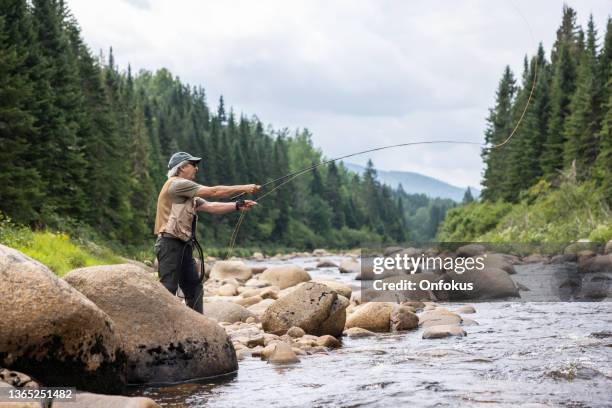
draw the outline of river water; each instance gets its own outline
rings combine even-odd
[[[300,357],[301,363],[285,366],[275,366],[249,356],[241,361],[237,375],[216,381],[133,389],[131,394],[151,397],[163,406],[208,407],[266,406],[281,407],[447,407],[467,406],[485,407],[612,407],[612,302],[474,302],[477,313],[465,316],[477,321],[479,325],[465,327],[468,337],[427,340],[421,339],[422,329],[399,334],[387,333],[361,339],[343,338],[343,348],[327,353]],[[309,271],[313,278],[325,276],[359,287],[352,274],[341,274],[334,268]],[[289,261],[307,267],[316,264],[315,258],[302,258]],[[529,272],[538,265],[515,266],[519,275]],[[451,310],[463,304],[442,304]]]

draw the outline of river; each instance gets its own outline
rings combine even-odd
[[[466,327],[467,337],[427,340],[421,339],[422,329],[401,333],[387,333],[360,339],[343,338],[343,347],[328,353],[300,357],[301,363],[285,366],[274,366],[251,356],[241,360],[238,374],[221,380],[160,387],[133,388],[129,394],[149,396],[163,406],[208,407],[266,406],[281,407],[454,407],[461,406],[514,407],[521,406],[544,407],[612,407],[612,302],[523,302],[505,301],[473,303],[477,313],[468,316],[480,324]],[[334,268],[308,271],[313,278],[327,276],[359,288],[353,274],[341,274]],[[515,265],[519,277],[531,273],[538,265]],[[289,262],[311,268],[316,262],[314,258],[299,258]],[[451,310],[463,304],[450,303],[445,305]]]

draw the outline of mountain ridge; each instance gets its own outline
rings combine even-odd
[[[461,202],[468,186],[464,187],[458,187],[437,179],[433,177],[414,172],[391,170],[393,171],[377,170],[378,180],[394,188],[398,188],[400,183],[407,194],[416,194],[421,193],[433,198],[439,197],[442,198],[449,198],[457,202]],[[363,174],[365,167],[354,163],[342,162],[348,170],[358,174]],[[480,189],[470,186],[473,197],[477,198],[480,194]]]

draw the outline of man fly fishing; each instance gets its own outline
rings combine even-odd
[[[222,185],[209,187],[194,182],[198,169],[198,165],[202,159],[185,152],[176,152],[170,159],[168,165],[168,179],[159,193],[154,231],[157,236],[155,247],[155,253],[158,260],[160,281],[172,294],[176,294],[179,286],[185,296],[186,304],[198,313],[203,313],[203,281],[205,273],[202,250],[196,238],[197,210],[215,214],[224,214],[234,211],[248,211],[257,203],[252,200],[240,199],[234,202],[208,202],[204,198],[220,199],[247,194],[256,194],[260,189],[259,185],[254,184],[227,186]],[[193,255],[194,248],[198,250],[200,257],[200,271],[197,270]]]

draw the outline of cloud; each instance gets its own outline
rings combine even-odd
[[[398,143],[413,138],[482,141],[487,111],[494,101],[495,89],[505,64],[510,64],[519,78],[524,53],[534,54],[541,39],[549,52],[561,15],[563,0],[530,1],[520,0],[493,2],[470,0],[460,1],[414,2],[378,0],[300,1],[263,0],[222,2],[191,0],[177,2],[158,0],[109,0],[105,2],[70,0],[69,5],[81,24],[84,37],[94,50],[113,46],[117,62],[125,67],[129,61],[134,70],[167,67],[184,81],[204,86],[213,107],[221,93],[236,111],[257,116],[276,127],[307,127],[314,133],[313,140],[329,158],[381,145]],[[372,156],[379,168],[416,171],[462,186],[479,184],[482,168],[479,148],[447,145],[384,151]],[[583,25],[590,11],[594,13],[598,27],[603,29],[609,6],[606,1],[594,0],[569,5],[576,7]],[[365,163],[366,157],[354,161]]]

